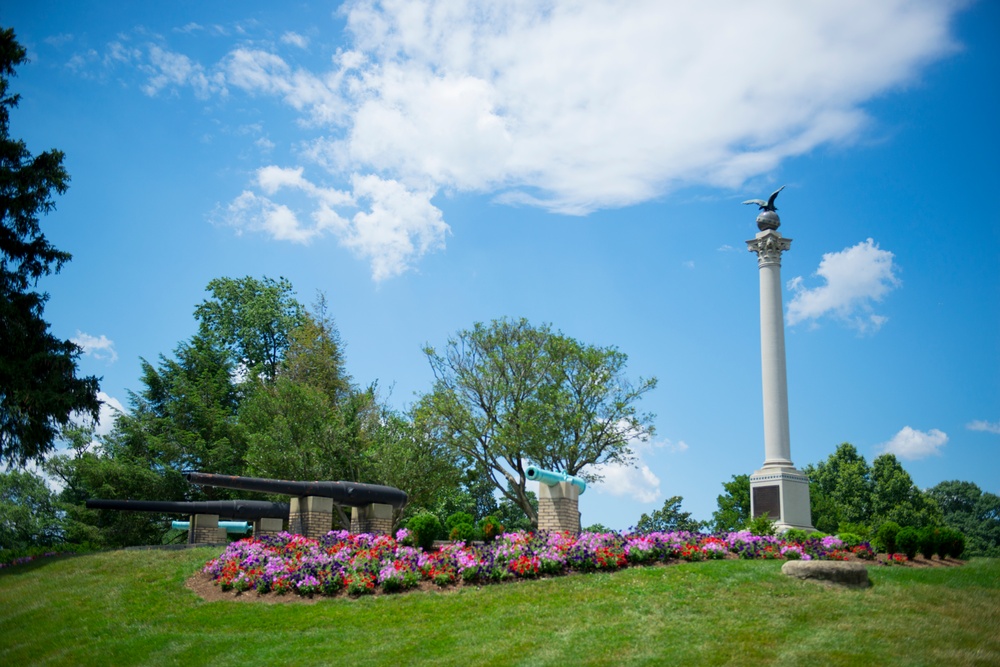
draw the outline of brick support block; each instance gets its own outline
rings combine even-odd
[[[219,515],[211,515],[197,514],[190,517],[188,542],[192,544],[213,544],[227,541],[227,537],[224,529],[220,529],[218,524],[219,520]]]
[[[320,538],[329,533],[333,524],[333,499],[317,496],[301,496],[290,498],[289,532],[316,539]]]
[[[256,537],[266,535],[274,535],[283,531],[283,520],[276,518],[260,518],[254,522],[254,536]]]
[[[351,533],[391,534],[393,513],[392,506],[387,504],[374,503],[360,508],[356,507],[352,508],[351,521]]]
[[[579,488],[568,482],[561,482],[552,486],[543,483],[539,484],[538,530],[543,531],[567,531],[574,534],[579,534],[581,526],[581,516],[578,508]]]

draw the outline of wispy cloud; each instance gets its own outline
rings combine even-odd
[[[824,254],[815,275],[823,280],[824,284],[811,288],[805,287],[802,277],[797,277],[788,282],[788,287],[794,294],[789,304],[786,318],[789,326],[830,316],[843,322],[863,333],[875,332],[887,321],[887,317],[873,313],[872,304],[880,302],[887,293],[899,286],[893,253],[880,249],[871,238],[863,242],[839,252]]]
[[[1000,422],[990,422],[983,420],[974,420],[966,425],[966,428],[973,431],[981,431],[996,434],[1000,434]]]
[[[663,450],[670,454],[681,454],[689,449],[689,445],[682,440],[675,442],[669,439],[643,441],[635,440],[629,443],[635,455],[632,463],[610,463],[593,466],[592,471],[603,478],[593,485],[597,493],[604,493],[617,497],[629,497],[641,503],[652,503],[661,497],[660,478],[650,469],[650,460],[656,458],[657,450]]]
[[[272,97],[300,113],[306,135],[298,140],[312,145],[300,155],[311,160],[312,182],[366,183],[371,176],[406,189],[426,207],[441,192],[487,193],[499,200],[574,215],[647,201],[688,185],[733,188],[821,145],[853,142],[870,124],[864,106],[869,100],[917,79],[924,66],[954,50],[950,22],[961,3],[902,0],[756,4],[730,0],[707,3],[665,3],[655,0],[573,2],[569,0],[458,3],[436,0],[380,3],[350,0],[341,11],[347,22],[346,41],[330,68],[313,71],[290,63],[277,48],[301,49],[305,38],[288,32],[277,46],[263,47],[244,38],[219,63],[197,64],[163,48],[140,51],[137,61],[147,73],[147,92],[164,92],[189,84],[198,94],[243,92]],[[388,233],[373,230],[359,255],[371,261],[375,278],[398,275],[441,241],[442,222],[437,215],[421,214],[416,223],[401,226],[396,216],[382,214],[373,206],[337,213],[371,227],[388,225]],[[358,230],[335,225],[329,229],[347,246],[358,250]]]
[[[934,455],[940,455],[941,450],[948,441],[948,436],[943,432],[937,429],[932,429],[928,432],[924,432],[905,426],[889,441],[879,446],[879,451],[896,455],[903,460],[918,460]]]
[[[112,363],[116,362],[118,358],[114,342],[108,338],[103,334],[98,337],[77,330],[76,335],[69,340],[82,349],[85,356],[89,356]]]

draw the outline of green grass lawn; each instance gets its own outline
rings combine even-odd
[[[830,588],[782,576],[780,561],[707,561],[437,592],[321,600],[314,604],[264,604],[228,601],[205,602],[184,586],[185,580],[220,550],[204,548],[179,551],[123,551],[45,560],[0,571],[0,665],[197,665],[424,664],[488,665],[597,664],[787,664],[1000,665],[1000,559],[978,559],[956,568],[877,567],[870,570],[873,587],[863,591]]]

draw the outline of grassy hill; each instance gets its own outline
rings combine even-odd
[[[237,601],[206,602],[185,586],[186,580],[220,551],[216,547],[176,551],[122,551],[40,561],[0,571],[0,665],[226,665],[433,664],[437,665],[652,664],[1000,664],[1000,559],[973,559],[963,568],[872,567],[872,588],[860,591],[826,587],[782,576],[780,561],[725,560],[639,568],[489,586],[359,598],[320,599],[309,605],[289,595],[287,604],[263,604],[250,592]]]

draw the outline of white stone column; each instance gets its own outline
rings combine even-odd
[[[766,513],[782,531],[792,528],[812,530],[808,478],[795,468],[791,459],[786,362],[780,268],[782,253],[790,248],[791,242],[777,231],[780,222],[773,208],[762,212],[757,221],[760,232],[751,240],[747,241],[748,250],[757,254],[760,286],[760,324],[765,458],[763,466],[750,476],[751,498],[751,516],[756,517]],[[769,205],[773,205],[774,194]]]
[[[750,251],[757,252],[760,284],[760,322],[765,454],[764,467],[793,467],[790,452],[790,439],[786,363],[780,269],[781,253],[790,248],[791,240],[784,238],[776,230],[766,230],[758,233],[754,239],[747,242]]]

